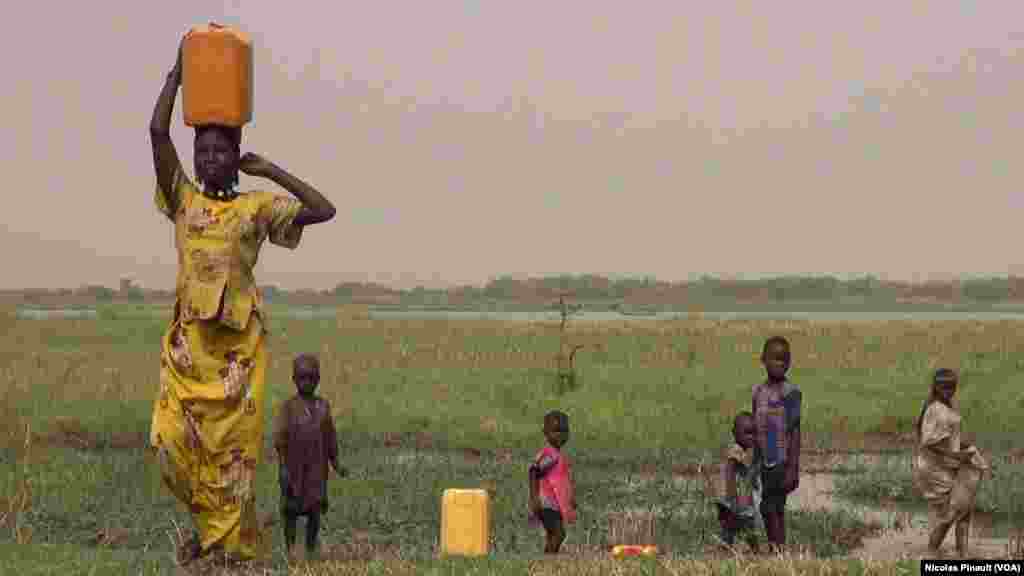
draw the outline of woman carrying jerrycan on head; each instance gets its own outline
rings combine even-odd
[[[256,154],[240,155],[241,125],[195,124],[194,181],[185,174],[169,133],[176,94],[182,81],[182,49],[180,45],[175,66],[166,78],[153,113],[150,129],[157,183],[155,198],[157,209],[174,224],[179,265],[174,315],[162,341],[159,394],[153,410],[150,444],[158,457],[164,485],[190,510],[195,529],[191,538],[178,549],[178,562],[185,564],[216,549],[239,561],[255,557],[261,534],[255,516],[254,476],[263,441],[265,350],[265,331],[261,298],[252,274],[263,240],[292,249],[298,247],[304,226],[330,221],[336,210],[318,191]],[[271,180],[293,194],[294,199],[263,191],[238,193],[238,171]]]

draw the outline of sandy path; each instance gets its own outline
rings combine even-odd
[[[820,473],[802,475],[797,491],[788,499],[793,507],[806,510],[835,509],[849,510],[869,522],[877,523],[884,528],[881,534],[865,539],[862,547],[854,551],[850,556],[876,560],[893,560],[905,558],[921,558],[927,555],[927,515],[875,508],[849,503],[838,498],[835,494],[835,482],[837,475]],[[1011,544],[1008,539],[990,538],[978,538],[972,536],[969,541],[968,557],[977,558],[1006,558]],[[951,531],[944,544],[943,552],[953,554],[953,532]]]

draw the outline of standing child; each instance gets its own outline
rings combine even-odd
[[[568,441],[569,433],[568,415],[559,411],[551,411],[544,418],[543,430],[548,446],[538,453],[535,462],[529,467],[530,518],[543,524],[546,534],[545,554],[557,554],[566,536],[563,523],[574,523],[576,519],[576,505],[569,461],[559,449]]]
[[[752,406],[756,429],[755,458],[761,470],[762,499],[760,507],[770,545],[779,550],[785,543],[785,507],[787,496],[798,487],[799,479],[799,460],[801,444],[800,421],[802,392],[786,378],[791,362],[789,341],[780,336],[774,336],[765,342],[761,359],[767,375],[766,381],[753,387]]]
[[[293,380],[298,392],[281,407],[275,423],[274,445],[279,457],[279,476],[282,494],[282,509],[286,547],[290,556],[295,542],[298,516],[306,516],[306,551],[311,554],[317,550],[321,514],[328,510],[326,487],[329,463],[340,477],[346,475],[345,469],[339,467],[337,437],[329,402],[315,395],[320,377],[319,361],[315,355],[303,354],[295,358],[293,365]]]
[[[753,415],[749,412],[741,412],[735,417],[732,430],[733,442],[727,447],[721,466],[721,483],[724,494],[716,502],[721,530],[721,537],[724,543],[732,546],[737,535],[742,535],[754,552],[758,551],[757,532],[760,528],[758,507],[761,501],[761,482],[758,464],[753,457],[756,433],[756,428]]]

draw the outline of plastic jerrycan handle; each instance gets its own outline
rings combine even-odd
[[[222,30],[228,27],[217,23],[213,21],[209,21],[208,25],[211,29]],[[191,28],[186,32],[184,37],[187,38],[195,33],[195,28]]]

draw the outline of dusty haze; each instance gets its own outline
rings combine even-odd
[[[670,281],[696,274],[873,273],[900,280],[1024,272],[1018,251],[1021,166],[1016,141],[1024,122],[1024,4],[1018,1],[684,2],[438,0],[423,2],[282,2],[120,2],[93,9],[82,3],[25,2],[0,40],[8,81],[4,82],[5,180],[0,288],[113,285],[124,275],[148,287],[171,287],[176,269],[171,227],[152,207],[154,176],[147,129],[150,113],[181,36],[188,27],[211,20],[242,26],[257,42],[255,117],[242,148],[263,154],[321,189],[340,208],[335,221],[309,229],[295,253],[268,245],[261,259],[257,280],[287,287],[327,288],[347,279],[400,284],[480,283],[497,274],[534,275],[556,273],[651,274]],[[191,172],[191,132],[183,126],[179,98],[172,131],[184,162]]]

